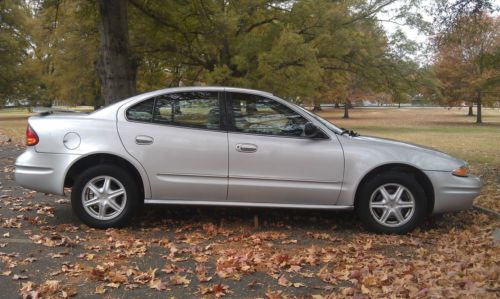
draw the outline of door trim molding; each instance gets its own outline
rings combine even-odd
[[[167,173],[163,172],[161,173],[157,173],[157,177],[202,177],[215,178],[228,179],[226,178],[237,180],[241,179],[248,180],[252,180],[275,181],[292,182],[303,183],[301,182],[310,183],[334,184],[341,184],[341,181],[321,181],[317,180],[297,179],[278,178],[268,177],[243,176],[240,175],[226,176],[207,174],[202,174],[180,173]]]
[[[231,175],[230,174],[229,179],[245,179],[256,180],[277,181],[295,182],[299,183],[303,182],[310,183],[314,183],[335,184],[339,184],[343,182],[339,181],[321,181],[317,180],[297,179],[280,178],[266,177],[259,177],[247,176],[235,175]]]
[[[219,178],[225,179],[229,178],[227,176],[208,174],[202,174],[182,173],[168,173],[163,172],[155,174],[158,177],[168,177],[166,176],[175,177],[200,177]]]

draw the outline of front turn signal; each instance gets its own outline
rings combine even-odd
[[[463,177],[467,177],[469,174],[469,170],[467,166],[462,166],[452,171],[452,174],[456,176]]]

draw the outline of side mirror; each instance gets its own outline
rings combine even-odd
[[[304,127],[304,133],[306,137],[310,138],[314,138],[318,136],[321,132],[313,123],[309,122],[307,122]]]

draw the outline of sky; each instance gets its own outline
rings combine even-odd
[[[402,30],[407,36],[409,38],[417,42],[426,42],[428,38],[425,34],[421,33],[416,29],[410,26],[404,25],[399,25],[389,20],[393,20],[395,15],[397,11],[401,6],[400,2],[395,2],[384,9],[379,15],[379,19],[383,21],[381,23],[385,30],[390,34],[394,33],[398,29]],[[414,13],[416,12],[422,14],[425,21],[432,22],[433,20],[432,16],[425,9],[431,6],[432,0],[422,0],[418,10],[415,7],[412,12]]]
[[[429,56],[425,53],[425,48],[432,36],[425,34],[427,33],[419,32],[416,28],[406,25],[399,25],[390,21],[394,19],[397,11],[401,6],[401,1],[397,1],[389,6],[378,14],[378,18],[383,21],[380,22],[387,33],[390,35],[397,31],[398,29],[405,33],[406,37],[411,40],[418,43],[420,45],[420,49],[414,59],[421,59],[420,63],[428,62]],[[421,4],[417,8],[413,8],[413,13],[420,13],[425,21],[432,23],[433,19],[429,12],[435,0],[420,0]],[[493,7],[496,12],[493,14],[499,14],[500,6],[500,0],[493,0]]]

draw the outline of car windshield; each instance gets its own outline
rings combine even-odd
[[[344,131],[331,123],[315,114],[302,107],[298,105],[294,104],[297,107],[306,113],[310,116],[317,120],[327,127],[330,130],[335,133],[340,134]]]

